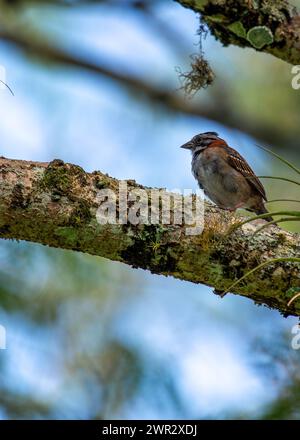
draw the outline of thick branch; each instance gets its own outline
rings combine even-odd
[[[186,225],[170,225],[99,224],[96,215],[99,204],[99,190],[104,189],[112,189],[117,197],[116,205],[120,210],[119,189],[119,181],[99,172],[85,173],[80,167],[55,160],[50,163],[29,162],[0,158],[0,237],[4,238],[25,240],[55,247],[80,251],[122,262],[132,266],[150,270],[153,273],[173,276],[180,279],[213,286],[217,291],[224,291],[238,278],[259,264],[275,257],[300,257],[300,236],[283,231],[276,227],[270,227],[265,233],[259,233],[253,238],[254,225],[245,226],[228,235],[229,227],[236,219],[235,215],[224,212],[209,204],[205,205],[205,227],[202,235],[186,235]],[[285,314],[300,315],[300,304],[295,300],[289,309],[287,304],[296,288],[300,288],[300,266],[296,263],[280,263],[268,265],[236,287],[234,292],[248,297],[259,303],[275,308]],[[131,180],[127,181],[128,190],[139,188],[150,194],[151,189],[143,187]]]
[[[92,74],[108,78],[119,83],[135,93],[140,97],[149,99],[156,104],[162,105],[169,110],[193,116],[205,118],[226,125],[231,128],[243,131],[267,143],[274,143],[275,138],[278,145],[283,143],[286,147],[294,143],[294,136],[287,136],[285,131],[279,126],[267,125],[256,120],[254,121],[250,118],[245,118],[230,105],[223,101],[211,104],[197,102],[194,104],[189,100],[182,97],[179,93],[165,85],[158,86],[135,76],[107,67],[99,58],[97,64],[76,56],[48,41],[44,35],[27,35],[19,30],[9,31],[1,27],[0,32],[0,39],[9,43],[13,44],[18,48],[30,55],[37,57],[42,61],[51,62],[55,64],[77,69],[82,69]]]
[[[292,64],[300,64],[300,17],[296,9],[285,0],[174,0],[197,12],[200,12],[203,19],[208,25],[213,35],[225,45],[233,44],[243,47],[251,47],[264,52],[271,54]]]

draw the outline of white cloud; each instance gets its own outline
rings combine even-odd
[[[261,377],[256,374],[251,368],[242,354],[234,349],[234,345],[231,340],[226,341],[216,337],[198,343],[194,343],[184,352],[180,358],[180,381],[186,397],[196,415],[206,413],[210,416],[229,409],[234,409],[238,411],[253,409],[255,403],[259,402],[263,404],[264,392],[264,384]]]

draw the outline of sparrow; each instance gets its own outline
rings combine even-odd
[[[220,208],[225,210],[234,211],[239,208],[244,208],[257,214],[258,215],[268,213],[263,202],[267,200],[264,187],[247,162],[236,150],[232,148],[215,132],[205,132],[195,136],[189,141],[181,146],[181,148],[189,149],[192,154],[192,172],[200,187],[208,198]],[[272,216],[264,218],[267,221],[273,221]]]

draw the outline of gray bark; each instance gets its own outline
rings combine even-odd
[[[79,251],[100,256],[136,267],[149,270],[153,273],[165,275],[214,287],[219,292],[225,291],[236,280],[259,264],[274,258],[300,257],[300,236],[272,226],[252,237],[258,221],[246,225],[230,233],[231,226],[242,219],[236,215],[221,210],[205,202],[205,228],[201,235],[186,235],[186,225],[165,225],[99,224],[96,215],[99,204],[98,194],[100,189],[112,189],[118,194],[119,181],[100,172],[87,173],[80,167],[57,160],[47,163],[30,162],[0,158],[0,238],[24,240],[54,247]],[[233,293],[248,297],[257,303],[274,308],[285,314],[300,315],[300,301],[295,300],[289,308],[287,304],[300,286],[300,264],[296,262],[279,262],[267,265],[236,286]],[[129,179],[127,183],[129,189],[140,188],[150,194],[151,188],[146,188]]]

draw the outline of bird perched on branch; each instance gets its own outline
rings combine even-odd
[[[200,187],[208,198],[212,200],[217,206],[223,209],[234,211],[239,208],[243,208],[254,212],[258,215],[268,213],[264,205],[264,201],[267,201],[265,190],[262,184],[244,158],[235,150],[227,145],[225,141],[219,137],[216,132],[205,132],[195,136],[189,141],[180,147],[191,150],[192,154],[192,172]],[[264,219],[268,221],[274,221],[270,215]]]

